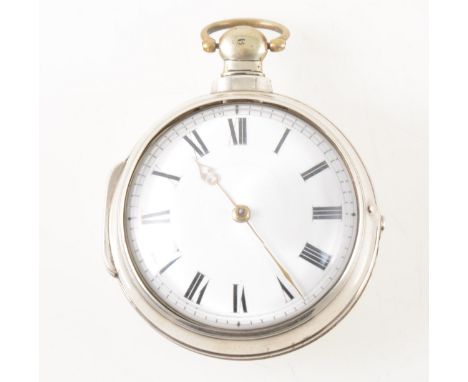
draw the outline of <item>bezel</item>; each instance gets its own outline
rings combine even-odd
[[[336,127],[318,112],[304,104],[288,97],[272,93],[235,91],[211,94],[197,99],[190,102],[164,119],[146,134],[131,153],[124,166],[120,166],[109,190],[109,201],[107,215],[106,237],[110,258],[108,262],[118,278],[126,296],[139,313],[159,331],[174,341],[185,347],[198,352],[216,357],[234,359],[252,359],[265,358],[285,353],[301,347],[319,338],[337,324],[349,311],[359,298],[370,276],[376,258],[382,222],[377,208],[372,184],[363,163],[350,143]],[[358,214],[358,226],[354,248],[344,272],[332,288],[316,303],[302,314],[279,326],[259,330],[256,336],[251,330],[245,333],[224,331],[210,332],[204,325],[192,322],[173,311],[160,301],[149,291],[134,265],[126,243],[124,221],[126,194],[134,171],[146,147],[163,131],[185,115],[202,108],[238,101],[263,103],[282,108],[312,124],[334,145],[347,167],[355,188]]]

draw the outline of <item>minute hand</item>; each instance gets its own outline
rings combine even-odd
[[[304,298],[304,297],[301,291],[292,278],[285,268],[281,264],[276,257],[268,247],[263,239],[261,238],[256,230],[249,220],[247,223],[248,225],[254,233],[255,235],[260,241],[265,249],[269,254],[284,276],[288,281],[297,291],[302,298]]]
[[[281,272],[288,281],[296,290],[301,297],[304,298],[303,294],[289,273],[276,257],[266,244],[250,221],[246,222],[252,231],[261,243]],[[216,185],[230,201],[234,207],[238,206],[234,200],[219,182],[219,177],[214,170],[210,167],[201,164],[197,161],[202,179],[211,185]]]

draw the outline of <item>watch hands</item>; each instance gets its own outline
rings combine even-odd
[[[220,183],[218,174],[216,173],[214,169],[206,165],[202,164],[196,159],[195,160],[199,169],[201,178],[210,185],[217,186],[227,198],[228,198],[235,208],[239,207],[238,205]],[[304,295],[289,273],[276,257],[266,244],[250,221],[245,221],[250,228],[254,234],[259,240],[266,251],[270,256],[283,275],[287,280],[296,290],[300,296],[304,299]]]
[[[248,226],[250,227],[252,231],[262,244],[265,249],[270,255],[272,259],[280,270],[284,276],[288,281],[296,290],[300,296],[304,299],[304,296],[300,289],[283,265],[280,263],[276,257],[272,252],[258,233],[254,227],[250,222],[247,222]]]

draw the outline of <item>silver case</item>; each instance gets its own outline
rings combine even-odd
[[[286,353],[304,346],[319,338],[335,326],[350,310],[360,297],[369,279],[376,259],[380,234],[383,227],[383,220],[377,208],[373,188],[368,174],[359,156],[350,143],[334,125],[317,111],[298,101],[282,95],[258,91],[236,91],[216,93],[195,99],[164,119],[146,134],[136,146],[127,160],[116,167],[110,179],[106,215],[106,264],[109,272],[119,280],[125,294],[130,302],[141,315],[162,334],[179,344],[194,351],[215,357],[231,359],[257,359],[270,357]],[[133,264],[126,241],[124,225],[124,211],[127,189],[136,166],[142,154],[150,142],[176,119],[182,115],[201,107],[241,100],[276,105],[313,123],[334,144],[347,166],[355,186],[359,216],[358,230],[354,249],[345,271],[333,288],[318,302],[314,305],[307,318],[301,324],[292,324],[289,330],[278,330],[274,328],[258,337],[252,336],[251,331],[248,337],[205,333],[203,327],[187,322],[164,306],[145,286]]]

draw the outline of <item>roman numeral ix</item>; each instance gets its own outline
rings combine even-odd
[[[328,207],[313,207],[313,219],[327,220],[332,219],[342,219],[342,207],[340,206],[332,206]]]
[[[233,120],[229,117],[228,121],[230,129],[232,140],[235,146],[236,145],[245,145],[247,142],[247,137],[246,118],[239,118],[237,119],[238,125],[237,134],[234,124]]]
[[[325,270],[331,260],[331,256],[325,253],[319,249],[308,243],[307,242],[304,248],[299,256],[305,260],[318,267],[323,270]]]
[[[244,288],[242,285],[242,290],[238,284],[234,284],[233,287],[233,311],[234,313],[238,313],[238,311],[242,310],[242,312],[247,313],[247,308],[245,294]]]
[[[326,161],[322,161],[324,162],[321,162],[315,166],[302,173],[301,175],[304,180],[305,181],[321,172],[329,167]]]
[[[197,272],[186,292],[184,295],[184,297],[190,300],[195,297],[195,295],[203,280],[205,276],[201,273]],[[206,282],[199,292],[196,300],[196,304],[200,304],[201,301],[208,285],[209,281],[206,281]]]
[[[209,151],[201,138],[196,130],[193,130],[192,133],[198,143],[199,146],[191,140],[187,135],[182,138],[194,149],[197,154],[201,157],[202,157],[210,152]]]

